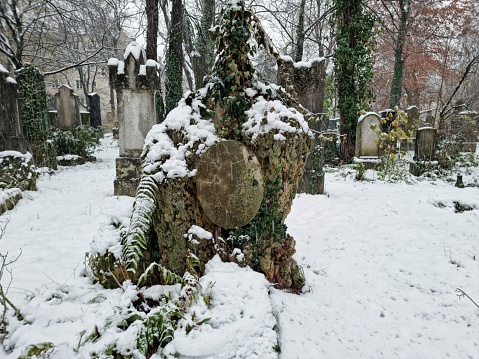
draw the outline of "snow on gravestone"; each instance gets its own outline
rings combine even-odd
[[[230,229],[244,226],[254,218],[258,211],[263,198],[264,187],[261,167],[255,155],[249,151],[240,141],[226,140],[217,143],[210,147],[199,159],[196,178],[198,198],[203,209],[210,220],[222,228]]]

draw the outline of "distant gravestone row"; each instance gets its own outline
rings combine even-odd
[[[58,110],[50,111],[50,123],[51,125],[64,131],[74,131],[79,125],[98,127],[102,124],[101,118],[100,99],[99,95],[95,93],[89,94],[89,111],[80,111],[79,98],[70,86],[62,85],[55,95],[55,108]]]

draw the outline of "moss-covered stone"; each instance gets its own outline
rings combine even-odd
[[[22,190],[36,190],[36,174],[32,156],[28,153],[24,154],[14,151],[6,151],[4,152],[0,152],[0,189],[13,188],[18,188]]]

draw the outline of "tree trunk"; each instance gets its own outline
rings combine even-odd
[[[390,108],[393,109],[400,104],[401,96],[403,74],[404,68],[404,64],[403,49],[406,38],[407,28],[407,22],[409,14],[409,0],[399,0],[400,14],[399,29],[397,38],[395,42],[394,53],[395,62],[394,65],[394,72],[391,86],[390,95]]]
[[[294,61],[297,62],[303,61],[302,60],[304,48],[305,33],[304,32],[304,18],[305,12],[306,0],[301,0],[298,16],[298,23],[296,29],[296,39]]]
[[[195,52],[192,57],[192,64],[195,80],[195,88],[198,89],[204,86],[204,77],[210,73],[211,71],[214,59],[214,43],[210,37],[209,30],[212,26],[214,21],[215,5],[215,0],[204,0],[203,5],[201,22],[198,35]]]
[[[183,7],[182,0],[172,0],[171,22],[168,37],[168,46],[166,56],[166,68],[165,91],[165,111],[167,115],[172,109],[176,107],[183,94],[182,84],[183,70],[183,30],[184,26],[183,19]]]
[[[158,13],[158,0],[146,0],[147,27],[146,51],[146,55],[147,59],[152,59],[156,61],[157,57],[157,49],[158,27],[159,18]]]

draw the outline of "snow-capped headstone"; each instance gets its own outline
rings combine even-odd
[[[414,159],[421,161],[426,161],[435,160],[435,149],[436,133],[436,129],[429,127],[422,127],[416,130],[416,137]]]
[[[56,102],[57,113],[56,118],[53,124],[56,127],[66,131],[71,131],[75,129],[82,124],[81,119],[79,107],[79,101],[78,97],[74,92],[72,88],[66,85],[62,85],[59,89],[57,94],[55,94]]]
[[[292,86],[298,97],[298,100],[301,105],[317,116],[317,119],[308,122],[310,128],[319,132],[328,128],[329,122],[322,118],[323,108],[324,86],[326,63],[325,58],[315,58],[308,62],[294,62],[289,56],[281,56],[278,61],[278,66],[277,79],[279,84],[284,87]],[[324,157],[320,149],[323,147],[319,138],[316,138],[314,147],[318,150],[313,152],[307,159],[305,170],[298,186],[298,192],[303,192],[313,194],[320,194],[324,193],[324,174],[323,167]],[[317,120],[318,118],[323,120]]]
[[[26,144],[23,132],[23,128],[19,114],[19,105],[18,101],[19,97],[18,92],[18,84],[9,76],[9,72],[0,63],[0,151],[12,150],[24,153],[26,152]]]
[[[117,94],[120,156],[116,160],[117,175],[114,184],[114,195],[122,195],[135,196],[141,174],[141,163],[140,158],[147,133],[157,121],[156,114],[156,104],[155,93],[157,80],[156,61],[146,61],[142,46],[132,41],[128,46],[125,52],[123,61],[112,59],[108,60],[110,82]]]
[[[376,132],[371,128],[372,124],[377,129],[381,127],[381,118],[375,113],[371,112],[361,116],[358,120],[357,128],[356,133],[356,138],[355,157],[360,159],[366,157],[379,157],[379,152],[377,136]]]

